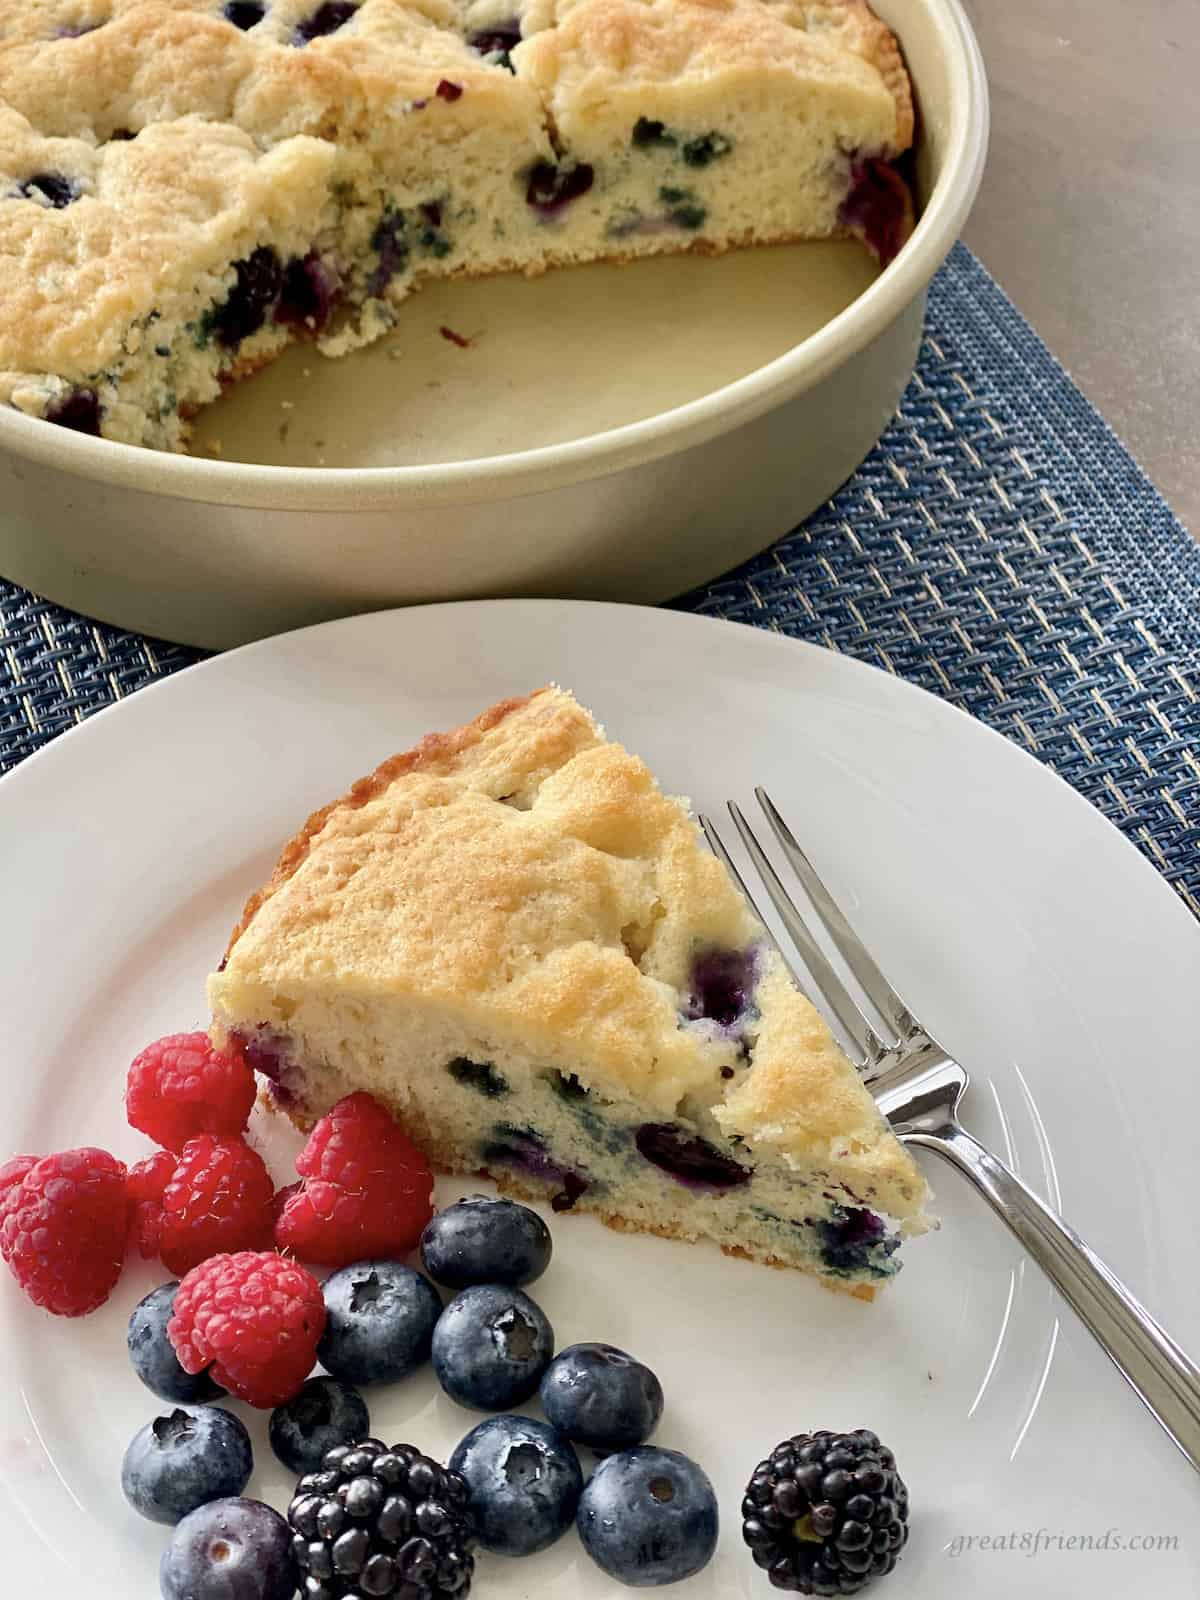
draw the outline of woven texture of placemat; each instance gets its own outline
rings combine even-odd
[[[959,245],[931,287],[926,337],[916,375],[880,445],[831,502],[764,555],[674,604],[679,608],[763,626],[859,657],[909,679],[971,712],[1051,765],[1132,839],[1200,916],[1200,551],[1138,467],[973,256]],[[92,712],[199,658],[201,653],[98,625],[0,581],[0,772]]]

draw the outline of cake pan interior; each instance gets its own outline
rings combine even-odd
[[[193,455],[291,467],[389,467],[469,460],[563,443],[636,422],[704,396],[780,357],[850,304],[878,275],[877,263],[857,241],[843,241],[738,251],[717,257],[688,255],[557,270],[535,277],[442,280],[414,293],[399,309],[396,328],[377,344],[337,360],[325,359],[312,346],[294,346],[269,368],[232,388],[196,420]]]

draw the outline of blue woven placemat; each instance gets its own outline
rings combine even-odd
[[[931,287],[926,337],[918,369],[890,428],[860,470],[826,506],[764,555],[675,603],[676,607],[764,626],[854,655],[899,674],[976,714],[1052,766],[1127,833],[1200,916],[1200,551],[1138,467],[973,256],[959,245]],[[0,581],[0,772],[88,714],[199,658],[199,653],[91,622]]]

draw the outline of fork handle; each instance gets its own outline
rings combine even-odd
[[[967,1177],[1045,1273],[1195,1470],[1200,1471],[1200,1369],[1071,1227],[983,1145],[956,1124],[932,1131],[904,1130],[903,1141],[936,1152]]]

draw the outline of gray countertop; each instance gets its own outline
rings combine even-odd
[[[1183,521],[1200,536],[1200,113],[1197,109],[1196,63],[1200,53],[1200,0],[1053,0],[963,0],[985,54],[992,95],[992,139],[988,167],[965,239],[1142,464]]]

